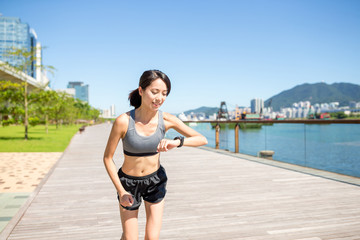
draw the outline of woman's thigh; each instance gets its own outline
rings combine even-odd
[[[119,203],[121,222],[122,222],[123,236],[124,236],[126,240],[133,240],[138,239],[138,210],[128,210],[124,209]]]
[[[145,239],[148,240],[159,239],[162,222],[163,211],[164,207],[164,200],[160,201],[162,202],[156,203],[152,203],[144,201],[145,202],[146,216],[146,222]]]

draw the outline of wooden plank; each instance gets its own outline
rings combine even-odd
[[[169,180],[165,206],[161,239],[287,239],[303,240],[334,239],[357,239],[360,234],[360,187],[247,160],[202,149],[184,147],[161,154],[161,162],[167,172]],[[102,162],[102,156],[111,126],[105,124],[87,128],[83,134],[76,135],[68,149],[57,166],[10,235],[8,239],[118,239],[122,233],[115,190],[108,177]],[[144,206],[141,206],[139,217],[140,239],[144,237],[145,219]],[[117,165],[121,166],[121,143],[114,156]]]

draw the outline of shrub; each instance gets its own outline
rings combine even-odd
[[[11,119],[3,120],[2,121],[2,125],[4,126],[8,126],[15,123],[15,119],[9,118]]]

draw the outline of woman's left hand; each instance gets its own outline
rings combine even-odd
[[[162,139],[158,145],[157,148],[157,152],[165,152],[179,146],[180,142],[180,140],[176,140]]]

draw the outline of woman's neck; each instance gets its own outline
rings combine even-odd
[[[156,117],[158,111],[152,111],[144,108],[144,107],[141,106],[135,110],[136,116],[136,120],[141,122],[145,124],[149,123],[150,121]]]

